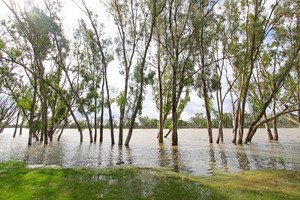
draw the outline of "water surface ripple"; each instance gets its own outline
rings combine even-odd
[[[65,168],[113,166],[122,163],[138,166],[162,166],[169,167],[175,171],[195,175],[210,174],[214,171],[238,172],[248,170],[255,170],[268,168],[275,169],[300,170],[300,130],[296,128],[294,129],[279,129],[280,142],[268,141],[265,129],[259,129],[253,139],[253,143],[245,145],[233,145],[231,142],[231,129],[224,129],[224,138],[225,142],[221,144],[208,144],[207,133],[205,129],[181,129],[178,131],[179,137],[179,145],[174,148],[171,144],[171,137],[164,139],[164,144],[159,144],[156,137],[158,131],[154,129],[142,129],[134,130],[133,136],[129,147],[115,145],[111,146],[110,141],[110,134],[109,130],[105,130],[103,143],[89,143],[88,132],[84,130],[84,142],[80,145],[79,138],[79,133],[75,130],[69,129],[64,131],[60,142],[56,141],[58,136],[56,134],[53,142],[46,146],[39,142],[34,142],[33,146],[27,146],[28,130],[24,130],[21,136],[12,137],[14,129],[5,129],[0,136],[0,162],[13,161],[21,161],[30,164],[58,165]],[[213,129],[215,139],[217,135],[217,130]],[[114,137],[117,139],[117,129]],[[124,131],[126,136],[127,130]]]

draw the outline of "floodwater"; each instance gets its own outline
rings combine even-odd
[[[178,130],[179,145],[176,147],[171,146],[171,137],[165,138],[163,144],[159,144],[156,137],[158,131],[154,129],[140,129],[134,130],[131,142],[129,147],[114,145],[110,145],[110,134],[109,130],[105,130],[103,143],[89,143],[88,130],[84,130],[84,142],[80,144],[78,131],[70,129],[65,130],[59,142],[57,140],[58,135],[55,135],[53,142],[46,146],[39,142],[34,142],[32,146],[27,146],[28,130],[24,129],[22,135],[17,135],[15,139],[12,136],[15,129],[5,129],[0,136],[0,162],[13,161],[20,161],[30,164],[58,165],[64,168],[91,167],[90,168],[116,165],[121,162],[136,166],[160,166],[169,167],[176,172],[180,172],[192,175],[209,175],[214,171],[237,172],[270,168],[273,169],[300,170],[300,129],[297,128],[293,129],[279,129],[279,142],[268,141],[265,129],[259,129],[253,139],[253,143],[245,145],[235,145],[231,143],[231,129],[224,129],[224,143],[220,144],[208,144],[208,138],[206,129],[182,129]],[[214,139],[217,137],[217,129],[213,129]],[[118,131],[116,128],[115,133],[116,143],[118,136]],[[124,134],[127,135],[127,129]]]

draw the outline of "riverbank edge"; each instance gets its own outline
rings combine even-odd
[[[300,171],[278,170],[272,170],[268,169],[253,171],[247,171],[238,173],[214,172],[212,176],[192,176],[171,171],[171,169],[166,167],[141,167],[125,165],[97,168],[79,168],[75,169],[67,168],[60,168],[56,166],[40,166],[36,168],[27,166],[23,163],[17,162],[8,162],[6,163],[0,163],[0,199],[107,199],[300,199]]]

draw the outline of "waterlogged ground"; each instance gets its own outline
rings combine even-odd
[[[99,142],[90,144],[87,131],[84,132],[84,141],[81,145],[79,142],[79,133],[75,130],[65,130],[60,141],[56,141],[58,135],[55,135],[54,141],[47,146],[45,146],[39,142],[35,142],[31,147],[27,146],[28,130],[24,129],[21,136],[12,137],[14,129],[5,129],[0,136],[0,162],[15,161],[20,161],[29,164],[58,165],[64,168],[91,167],[99,167],[116,165],[121,162],[131,165],[138,166],[151,166],[170,167],[173,171],[185,173],[191,175],[200,175],[211,174],[215,171],[234,172],[239,172],[251,170],[268,169],[278,169],[295,170],[300,171],[300,129],[295,129],[279,129],[280,142],[272,142],[268,141],[265,129],[259,129],[257,133],[253,139],[253,143],[246,145],[233,145],[231,142],[231,129],[225,129],[225,142],[222,144],[208,144],[207,133],[205,129],[185,129],[179,130],[179,145],[172,148],[170,136],[164,140],[165,144],[159,144],[156,138],[157,130],[151,129],[142,130],[144,129],[135,130],[129,147],[115,145],[111,147],[110,140],[109,130],[105,130],[104,141],[101,145]],[[214,130],[214,138],[216,138],[217,130]],[[118,131],[116,129],[115,138],[116,140]]]
[[[74,169],[54,169],[47,167],[31,169],[27,167],[22,163],[12,162],[0,163],[0,199],[11,200],[52,199],[117,199],[151,199],[173,200],[177,199],[234,200],[264,199],[267,200],[300,199],[300,171],[276,170],[266,170],[250,171],[239,173],[215,172],[213,176],[190,176],[185,174],[173,172],[168,168],[158,167],[136,167],[128,165],[98,168],[92,169],[88,168]]]

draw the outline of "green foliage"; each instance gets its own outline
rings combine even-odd
[[[139,123],[140,121],[139,126],[141,128],[156,128],[158,127],[158,123],[159,123],[157,119],[152,119],[154,118],[150,119],[147,115],[146,117],[139,117]]]
[[[189,123],[193,126],[191,127],[207,128],[207,120],[205,116],[201,113],[196,113],[195,116],[190,118],[189,121]]]
[[[117,98],[117,101],[116,99],[118,106],[122,107],[126,107],[125,106],[127,102],[127,99],[124,93],[125,92],[121,92]]]

